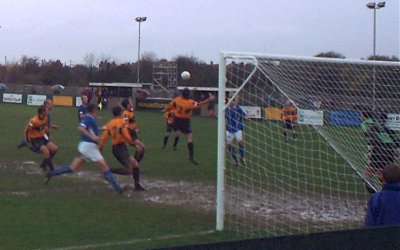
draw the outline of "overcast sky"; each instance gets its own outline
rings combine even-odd
[[[118,62],[136,62],[138,50],[138,23],[134,21],[136,16],[146,16],[148,21],[141,23],[141,53],[152,52],[160,59],[164,58],[170,60],[179,55],[193,56],[207,63],[211,61],[217,62],[219,50],[256,53],[313,56],[320,52],[333,51],[343,54],[347,58],[356,59],[365,58],[372,55],[373,43],[373,10],[366,8],[367,0],[233,0],[99,0],[0,0],[0,64],[7,56],[7,61],[17,61],[24,55],[49,60],[60,60],[66,63],[83,63],[86,55],[93,53],[98,58],[109,58]],[[400,56],[399,34],[399,0],[387,0],[385,8],[377,10],[377,55]]]

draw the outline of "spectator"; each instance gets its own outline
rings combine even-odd
[[[211,101],[213,102],[209,102],[207,107],[208,111],[208,116],[212,118],[217,118],[214,107],[215,103],[215,101]],[[214,95],[210,92],[208,93],[209,97],[213,96]]]
[[[383,168],[382,177],[385,183],[381,191],[374,194],[369,200],[368,205],[366,217],[364,226],[369,227],[391,225],[400,225],[400,166],[393,164],[389,164]]]
[[[97,104],[98,106],[101,102],[102,91],[101,87],[97,87],[96,92],[95,90],[95,94],[97,98]]]
[[[101,105],[102,109],[107,109],[108,104],[109,92],[107,88],[102,88],[101,93]]]
[[[85,97],[86,95],[88,99],[88,103],[92,103],[91,102],[93,95],[93,94],[89,87],[85,87],[85,89],[81,92],[81,96],[85,95]]]

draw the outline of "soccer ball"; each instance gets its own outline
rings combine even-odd
[[[191,76],[189,72],[187,71],[183,71],[181,74],[181,78],[184,80],[186,80],[190,79]]]

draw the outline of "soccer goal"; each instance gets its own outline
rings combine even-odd
[[[362,227],[369,193],[381,189],[377,151],[372,148],[378,139],[374,137],[372,127],[376,130],[379,136],[386,133],[390,141],[385,141],[387,148],[382,163],[397,161],[397,133],[400,128],[400,63],[357,60],[279,56],[236,53],[221,53],[219,65],[219,92],[217,206],[217,230],[230,230],[252,237],[275,236],[356,228]],[[243,129],[244,147],[240,148],[234,139],[228,148],[226,141],[226,128],[225,113],[233,101],[237,103],[247,114]],[[282,109],[291,104],[297,113],[297,120],[283,122]],[[234,159],[235,151],[238,159],[240,149],[244,155],[246,165]],[[237,90],[226,95],[226,88]],[[371,123],[365,125],[367,118]],[[372,124],[369,129],[362,128]]]

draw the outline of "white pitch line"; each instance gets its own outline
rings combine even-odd
[[[51,250],[67,250],[82,249],[86,249],[102,247],[131,244],[142,242],[148,242],[160,240],[173,239],[192,236],[210,234],[216,232],[213,230],[207,230],[209,231],[204,231],[187,234],[170,235],[153,238],[138,239],[125,241],[113,242],[98,244],[91,244],[78,246],[74,246],[58,248],[48,249]],[[41,249],[37,249],[35,250],[39,250]]]

